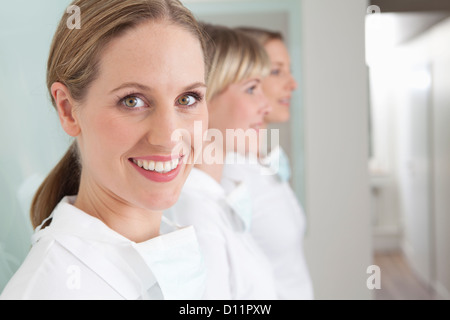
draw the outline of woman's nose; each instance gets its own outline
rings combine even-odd
[[[290,90],[293,91],[297,89],[298,85],[295,79],[291,73],[289,73],[289,78],[287,83]]]
[[[264,115],[265,115],[271,112],[272,108],[270,104],[268,99],[264,93],[261,94],[260,109],[260,113]]]
[[[179,120],[175,111],[173,107],[166,108],[161,108],[151,115],[149,116],[149,120],[147,123],[148,127],[147,138],[148,141],[151,145],[160,147],[166,149],[171,149],[175,147],[177,143],[173,136],[179,126]]]

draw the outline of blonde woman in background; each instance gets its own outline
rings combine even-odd
[[[223,171],[222,186],[228,191],[234,189],[235,181],[244,180],[250,188],[253,213],[251,220],[250,233],[269,259],[274,270],[278,299],[313,299],[313,288],[303,249],[303,241],[305,229],[305,215],[302,207],[290,186],[289,181],[290,171],[288,159],[280,146],[274,146],[269,154],[265,154],[263,146],[258,155],[253,155],[257,158],[256,164],[227,164]],[[290,117],[290,107],[292,92],[296,89],[297,84],[290,71],[290,57],[281,33],[255,28],[239,28],[237,29],[256,39],[266,50],[271,61],[271,70],[269,75],[262,80],[262,87],[271,107],[271,111],[264,118],[264,128],[273,123],[287,122]]]
[[[245,189],[243,185],[227,194],[220,184],[226,152],[237,152],[237,145],[234,136],[229,140],[225,138],[227,130],[241,130],[256,134],[263,124],[264,115],[269,111],[268,104],[262,90],[262,79],[270,71],[270,63],[264,50],[256,41],[240,32],[225,27],[206,24],[204,29],[210,40],[207,47],[208,59],[211,63],[208,84],[207,100],[209,115],[209,133],[220,133],[205,140],[202,163],[195,166],[183,189],[178,202],[164,214],[180,225],[194,225],[205,260],[207,279],[205,299],[276,299],[274,280],[270,263],[250,235],[246,227],[248,209],[245,205]],[[213,150],[210,155],[217,156],[214,161],[210,161],[207,150]],[[246,152],[244,145],[241,152]]]
[[[177,0],[79,0],[72,3],[81,10],[81,29],[69,29],[66,25],[67,15],[63,16],[54,36],[48,60],[47,77],[48,88],[64,131],[76,139],[63,158],[48,176],[35,195],[31,210],[32,224],[36,229],[31,250],[24,262],[3,291],[1,299],[197,299],[203,297],[204,266],[192,226],[161,235],[159,231],[163,210],[174,204],[191,169],[190,153],[173,154],[176,144],[171,138],[174,129],[182,128],[192,134],[194,122],[199,121],[207,126],[207,109],[205,101],[205,70],[203,34],[192,14]]]

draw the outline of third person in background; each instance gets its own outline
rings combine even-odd
[[[236,181],[244,180],[249,187],[252,200],[252,211],[251,224],[249,229],[252,236],[268,257],[270,261],[275,275],[277,295],[278,299],[313,299],[313,288],[303,249],[303,242],[305,230],[305,217],[303,209],[289,183],[290,175],[289,161],[281,146],[273,146],[269,153],[265,152],[266,148],[261,140],[259,153],[253,155],[257,160],[257,164],[251,164],[247,161],[243,164],[225,164],[221,184],[227,190],[233,189]],[[261,29],[246,27],[236,28],[256,39],[266,50],[271,61],[271,73],[262,80],[263,90],[269,102],[271,110],[264,118],[264,129],[270,124],[287,122],[290,118],[290,108],[292,93],[296,88],[297,84],[290,71],[290,56],[281,33]]]

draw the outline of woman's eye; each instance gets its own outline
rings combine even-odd
[[[185,106],[191,106],[197,102],[196,98],[190,95],[184,95],[180,97],[177,99],[178,104]]]
[[[140,107],[145,106],[145,104],[142,99],[139,98],[135,96],[129,96],[125,98],[124,98],[122,103],[127,107],[130,108],[136,108]]]
[[[278,76],[280,73],[281,72],[280,69],[275,69],[271,70],[270,74],[276,76]]]
[[[252,94],[253,94],[257,87],[256,85],[255,85],[251,87],[246,90],[247,93]]]

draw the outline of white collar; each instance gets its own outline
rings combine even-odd
[[[51,225],[41,230],[39,226],[33,236],[33,244],[46,235],[50,235],[64,247],[84,263],[108,283],[115,290],[126,299],[135,299],[139,297],[146,297],[149,288],[153,288],[152,297],[162,298],[161,289],[168,298],[177,294],[170,282],[170,278],[160,271],[168,266],[152,261],[159,259],[171,266],[175,259],[180,258],[180,264],[185,262],[183,257],[170,256],[174,252],[190,250],[191,256],[195,254],[193,264],[187,265],[197,273],[197,278],[201,280],[201,256],[197,249],[198,243],[192,226],[162,235],[140,243],[136,243],[128,239],[111,229],[102,221],[73,206],[77,196],[66,196],[59,203],[50,217],[52,220]],[[193,292],[187,295],[193,296],[198,287],[192,287]],[[108,245],[115,249],[107,250]],[[166,259],[167,253],[171,259]],[[178,274],[174,271],[175,276]]]
[[[260,158],[260,162],[261,164],[266,166],[270,166],[270,163],[273,161],[274,157],[279,157],[281,153],[284,153],[284,151],[281,147],[281,146],[278,145],[276,146],[270,150],[270,152]]]
[[[41,230],[41,226],[45,223],[44,222],[38,227],[33,235],[32,239],[33,244],[41,238],[41,237],[49,232],[63,234],[70,234],[75,236],[79,236],[85,239],[104,242],[106,241],[112,244],[125,243],[129,243],[131,241],[110,228],[100,220],[90,215],[74,206],[77,196],[66,196],[61,200],[52,213],[47,219],[51,219],[51,225]]]

